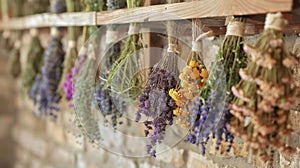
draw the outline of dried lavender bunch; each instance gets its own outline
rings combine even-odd
[[[59,82],[61,78],[62,74],[64,57],[65,53],[63,50],[63,45],[61,41],[61,37],[55,36],[51,36],[46,49],[44,56],[44,64],[42,68],[42,76],[43,74],[41,90],[40,91],[39,110],[42,115],[49,115],[55,120],[57,116],[56,111],[57,113],[58,109],[57,105],[61,99],[61,95],[58,94],[57,90],[59,86]]]
[[[64,57],[65,53],[63,50],[63,45],[61,41],[62,37],[62,30],[58,28],[54,27],[51,30],[51,36],[44,54],[44,63],[42,69],[42,80],[40,89],[39,93],[38,108],[40,115],[50,116],[55,121],[57,117],[57,112],[59,111],[58,104],[61,98],[57,91],[59,86],[59,82],[61,79],[63,68]],[[65,11],[65,0],[54,0],[51,9],[52,13],[60,13]]]
[[[178,65],[178,61],[179,53],[177,49],[178,47],[178,40],[175,35],[180,31],[179,23],[178,25],[175,21],[169,21],[167,25],[168,33],[168,49],[167,53],[150,71],[146,85],[141,94],[138,98],[139,103],[138,110],[136,114],[136,121],[138,122],[142,115],[146,116],[148,120],[144,121],[145,128],[145,136],[150,138],[150,144],[148,144],[146,150],[149,155],[156,157],[156,151],[155,146],[159,144],[163,141],[166,129],[168,125],[172,125],[174,116],[173,111],[177,107],[175,102],[169,95],[169,89],[176,88],[179,83],[178,75],[179,75]]]
[[[105,89],[109,89],[108,88],[117,94],[121,95],[125,95],[129,98],[135,101],[141,91],[142,86],[142,81],[141,76],[134,76],[141,69],[139,61],[139,51],[143,46],[141,40],[141,35],[139,32],[139,25],[136,23],[130,23],[128,34],[130,36],[126,40],[124,47],[121,52],[118,58],[113,65],[110,71],[105,85]],[[143,0],[127,0],[127,8],[133,8],[142,6],[144,2]],[[131,78],[136,77],[135,80]]]
[[[121,42],[117,42],[118,33],[115,25],[107,25],[106,44],[107,50],[102,62],[101,68],[100,70],[99,81],[96,81],[96,90],[94,94],[95,101],[98,106],[100,111],[105,119],[105,124],[106,126],[110,119],[112,125],[115,130],[118,123],[120,124],[122,123],[117,120],[122,117],[123,113],[123,105],[121,100],[120,100],[112,94],[109,88],[107,89],[104,88],[105,83],[113,64],[120,55],[121,51]],[[119,9],[125,7],[125,0],[108,0],[106,6],[107,4],[107,10],[112,10]]]
[[[155,146],[163,141],[164,135],[167,125],[173,125],[173,110],[176,109],[176,104],[174,100],[170,97],[168,93],[170,89],[175,87],[178,83],[177,75],[173,72],[160,68],[157,64],[151,70],[149,75],[147,84],[142,93],[138,98],[139,104],[139,108],[136,115],[136,121],[138,122],[142,114],[148,118],[144,123],[146,128],[145,132],[145,136],[150,138],[150,143],[147,147],[147,153],[151,155],[151,156],[155,156],[156,154]],[[174,55],[170,57],[175,57]]]
[[[234,116],[226,126],[234,135],[239,137],[246,141],[253,154],[258,154],[263,161],[267,162],[275,149],[284,155],[289,156],[295,152],[295,149],[285,145],[284,140],[292,131],[288,120],[289,112],[296,98],[299,94],[299,89],[291,87],[292,78],[291,67],[296,63],[295,58],[290,55],[285,48],[282,30],[287,23],[280,12],[275,14],[268,14],[266,18],[265,27],[264,31],[258,39],[256,43],[253,47],[245,45],[244,50],[251,57],[251,61],[246,68],[240,70],[239,73],[242,80],[236,85],[232,87],[232,91],[235,96],[230,106],[230,113]]]
[[[27,61],[25,69],[23,75],[23,84],[25,88],[29,91],[30,91],[35,81],[37,75],[41,73],[41,69],[43,61],[43,57],[42,56],[44,52],[44,49],[42,45],[38,36],[38,30],[36,29],[31,29],[30,31],[31,37],[32,35],[31,40],[28,54],[27,55]]]
[[[240,80],[238,73],[238,70],[246,66],[246,55],[242,49],[243,43],[244,23],[245,19],[242,17],[236,17],[228,26],[226,35],[213,66],[208,79],[204,86],[201,90],[198,98],[193,102],[191,122],[192,123],[192,127],[188,136],[188,141],[197,145],[201,145],[201,150],[202,154],[205,154],[205,146],[211,135],[216,139],[216,150],[219,150],[221,141],[230,142],[226,150],[228,153],[233,141],[233,137],[226,128],[226,124],[229,120],[230,116],[228,104],[232,98],[230,92],[230,88]]]

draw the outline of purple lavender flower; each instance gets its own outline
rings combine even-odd
[[[142,93],[138,98],[139,104],[139,108],[136,114],[136,121],[138,122],[140,119],[142,114],[149,118],[148,120],[143,122],[146,128],[145,132],[145,136],[150,138],[150,144],[148,144],[146,150],[148,154],[155,157],[156,153],[155,146],[163,141],[167,125],[173,125],[173,110],[176,109],[176,104],[174,100],[170,97],[168,93],[171,88],[175,88],[178,82],[175,77],[175,74],[159,68],[158,69],[155,65],[151,70],[149,75],[147,84]]]

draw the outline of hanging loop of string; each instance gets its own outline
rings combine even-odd
[[[192,51],[194,51],[199,52],[201,49],[201,45],[200,41],[204,39],[212,36],[213,35],[213,31],[210,30],[210,31],[203,33],[196,38],[194,39],[196,40],[192,41]]]

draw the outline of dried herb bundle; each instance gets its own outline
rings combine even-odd
[[[179,74],[178,65],[178,61],[179,53],[177,49],[178,47],[178,39],[174,37],[180,32],[180,28],[176,21],[168,21],[167,25],[168,37],[168,50],[161,60],[151,68],[146,85],[143,90],[141,95],[138,98],[139,103],[138,110],[136,114],[136,121],[138,122],[141,118],[142,114],[148,118],[143,122],[146,128],[144,132],[146,137],[150,138],[150,144],[147,145],[146,148],[147,153],[155,157],[156,155],[156,145],[160,144],[164,139],[165,134],[167,126],[173,125],[173,119],[174,115],[172,111],[176,109],[176,104],[174,100],[169,96],[169,90],[178,86],[179,82],[178,76]],[[174,3],[179,1],[171,1],[168,3]]]
[[[245,67],[246,55],[242,48],[243,44],[244,24],[245,19],[242,17],[237,17],[232,20],[227,27],[227,32],[216,59],[213,64],[209,77],[201,90],[199,95],[192,105],[192,122],[191,120],[192,127],[188,136],[188,141],[197,145],[201,145],[202,154],[205,154],[205,146],[211,136],[216,139],[216,150],[219,150],[221,141],[229,142],[227,149],[229,152],[234,137],[230,134],[225,125],[228,121],[230,117],[228,106],[227,104],[231,99],[230,88],[240,80],[238,73],[239,69]]]
[[[11,75],[15,78],[19,77],[21,73],[20,53],[20,52],[22,37],[22,31],[20,30],[16,30],[16,39],[14,43],[14,46],[12,50],[9,59],[10,57],[9,64],[9,70]],[[14,17],[21,17],[22,15],[23,0],[13,0],[13,7]]]
[[[111,92],[109,88],[107,89],[103,88],[106,82],[107,75],[108,76],[113,64],[120,55],[121,51],[121,42],[115,41],[118,36],[118,32],[116,30],[116,25],[108,25],[107,27],[106,40],[106,44],[107,50],[103,59],[102,58],[102,63],[100,72],[99,79],[96,84],[96,90],[94,94],[95,100],[98,106],[100,111],[105,119],[105,125],[107,125],[108,121],[111,120],[112,125],[115,129],[118,123],[118,119],[122,117],[123,114],[122,101],[119,101]],[[125,5],[125,0],[107,0],[107,10],[113,10],[123,8]]]
[[[30,32],[31,36],[31,40],[28,54],[27,55],[27,61],[25,69],[22,75],[23,77],[23,85],[29,92],[35,81],[36,76],[41,73],[41,67],[43,62],[43,58],[42,56],[44,52],[44,49],[42,45],[38,36],[38,30],[36,29],[31,29]]]
[[[78,27],[68,27],[68,40],[69,40],[64,63],[64,68],[60,87],[60,91],[63,88],[65,95],[64,97],[68,100],[72,100],[73,96],[73,74],[76,72],[72,72],[72,68],[74,67],[75,61],[78,53],[77,48],[77,47]],[[67,13],[68,12],[79,12],[80,0],[66,0]]]
[[[117,95],[121,95],[134,101],[135,101],[138,96],[141,92],[142,86],[142,80],[140,75],[135,74],[140,71],[141,67],[138,59],[140,54],[139,50],[142,48],[141,35],[139,32],[139,25],[136,23],[131,23],[129,27],[128,35],[129,35],[122,50],[120,55],[113,65],[108,75],[106,83],[104,87],[106,89],[108,88]],[[144,2],[143,0],[127,0],[127,8],[133,8],[142,6]]]
[[[101,42],[97,36],[93,36],[87,41],[89,35],[90,35],[97,30],[97,26],[86,26],[83,30],[83,43],[85,43],[78,56],[78,58],[72,71],[75,73],[73,75],[74,89],[72,93],[76,119],[75,120],[75,124],[81,129],[83,134],[87,135],[87,136],[92,143],[100,140],[101,136],[99,130],[98,120],[96,120],[95,116],[92,110],[95,90],[95,79],[97,67],[96,53],[99,53],[98,43]],[[103,10],[104,1],[96,0],[84,0],[82,1],[85,12],[94,11],[92,10],[98,11]]]
[[[95,55],[95,48],[94,44],[89,44],[84,47],[81,51],[78,56],[80,58],[85,58],[85,60],[81,60],[74,65],[82,67],[76,72],[74,86],[75,91],[73,99],[75,112],[76,116],[75,124],[81,129],[83,134],[87,135],[90,141],[93,143],[100,140],[101,136],[99,130],[98,120],[96,120],[92,112],[93,102],[93,95],[95,91],[95,78],[97,63]]]
[[[62,29],[53,27],[51,29],[51,36],[44,54],[44,63],[42,69],[42,79],[40,88],[39,92],[38,107],[40,115],[50,116],[55,121],[57,117],[57,112],[59,111],[58,104],[61,98],[57,91],[59,86],[59,82],[61,78],[63,69],[63,64],[65,52],[63,50],[63,45],[61,41],[62,37]],[[51,9],[52,13],[60,13],[65,12],[65,0],[54,0],[52,6],[51,4]]]
[[[175,100],[177,107],[173,112],[176,117],[176,124],[180,125],[185,128],[190,128],[190,109],[194,98],[198,95],[199,91],[204,84],[208,76],[208,72],[205,67],[200,57],[200,52],[201,44],[199,41],[200,39],[211,35],[212,32],[203,33],[200,29],[201,24],[199,19],[192,19],[192,39],[193,37],[192,49],[189,57],[189,61],[188,65],[184,68],[182,72],[179,76],[180,82],[180,87],[169,90],[169,95]]]
[[[42,66],[44,49],[41,43],[39,38],[38,29],[34,28],[33,27],[30,31],[31,39],[28,53],[27,54],[27,61],[26,66],[22,75],[23,82],[24,88],[30,92],[30,91],[32,87],[34,84],[36,76],[41,73],[41,66]],[[41,13],[46,12],[49,5],[49,0],[28,0],[24,5],[24,15],[28,15]]]
[[[282,29],[287,23],[280,12],[275,14],[268,14],[266,18],[265,27],[264,31],[258,39],[256,43],[253,47],[245,45],[244,49],[247,54],[251,56],[251,61],[247,67],[238,71],[242,80],[231,89],[235,97],[230,106],[230,111],[233,117],[227,127],[234,135],[239,137],[245,140],[254,154],[258,154],[263,161],[267,161],[273,153],[273,150],[277,150],[285,156],[289,156],[296,150],[285,145],[284,140],[292,132],[288,119],[289,111],[297,96],[299,91],[291,87],[292,76],[291,71],[291,66],[295,64],[295,60],[285,49]]]
[[[67,80],[65,84],[65,87],[67,91],[67,95],[70,99],[73,98],[75,90],[76,89],[72,86],[75,84],[73,84],[75,79],[74,78],[80,69],[87,59],[86,58],[86,53],[84,54],[80,54],[78,55],[78,59],[79,61],[71,68],[71,72],[67,77],[66,75]],[[87,12],[96,11],[102,11],[104,8],[104,2],[101,0],[81,0],[83,9]],[[83,29],[83,33],[82,38],[83,44],[86,42],[89,37],[89,35],[91,35],[98,29],[97,26],[85,26]]]

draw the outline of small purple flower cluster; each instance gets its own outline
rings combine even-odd
[[[141,114],[145,115],[148,119],[144,123],[146,128],[145,132],[145,136],[150,138],[150,144],[147,145],[147,153],[155,157],[156,153],[155,146],[163,141],[167,125],[173,125],[173,110],[177,108],[175,101],[170,97],[168,93],[171,88],[175,88],[178,83],[178,79],[177,81],[174,72],[169,72],[156,66],[154,66],[151,70],[148,78],[148,82],[142,93],[138,98],[139,104],[139,108],[136,114],[136,119],[137,123],[141,118]]]
[[[111,91],[107,89],[104,89],[105,81],[101,79],[99,79],[101,80],[97,83],[96,88],[94,95],[94,98],[98,106],[100,111],[103,115],[105,118],[105,124],[109,123],[107,117],[110,116],[110,119],[112,123],[112,126],[115,130],[117,126],[117,124],[121,124],[123,123],[121,122],[118,123],[118,119],[122,117],[123,113],[123,109],[125,108],[121,101],[111,95]]]
[[[71,75],[71,73],[67,73],[66,75],[66,79],[64,83],[63,82],[62,86],[66,95],[67,100],[71,100],[73,99],[74,89],[73,82],[73,78],[76,74],[76,69],[74,68],[71,69],[72,73]]]

